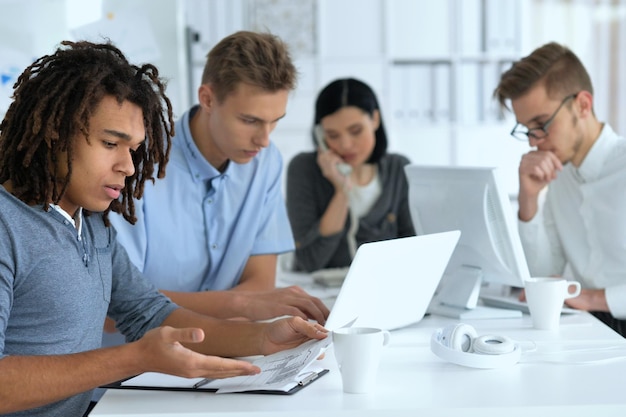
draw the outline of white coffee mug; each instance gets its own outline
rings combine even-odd
[[[383,346],[388,345],[390,338],[390,333],[383,329],[360,327],[339,328],[332,332],[334,353],[340,370],[344,392],[351,393],[367,393],[374,387]]]
[[[560,278],[538,277],[525,280],[525,293],[534,328],[545,330],[552,330],[558,328],[562,309],[565,299],[576,297],[581,293],[581,286],[579,282],[566,280]]]

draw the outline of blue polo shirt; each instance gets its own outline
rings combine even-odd
[[[282,158],[278,150],[273,144],[263,150],[250,162],[244,165],[231,162],[222,174],[203,157],[192,138],[189,125],[190,117],[198,107],[185,113],[175,126],[176,135],[172,141],[172,148],[165,178],[146,183],[143,199],[135,201],[138,221],[133,227],[119,215],[110,214],[111,220],[118,233],[118,240],[126,249],[131,259],[159,289],[178,291],[227,290],[238,284],[242,272],[250,256],[288,252],[294,249],[292,233],[281,191]]]

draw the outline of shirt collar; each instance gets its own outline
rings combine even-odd
[[[79,236],[81,235],[83,219],[81,206],[77,211],[74,217],[73,217],[58,205],[52,204],[51,202],[50,206],[59,213],[72,224],[74,228],[76,228]]]
[[[182,133],[175,138],[182,140],[182,151],[190,174],[194,182],[198,182],[210,180],[223,174],[220,172],[207,161],[199,150],[191,134],[190,123],[191,119],[195,113],[199,110],[199,106],[196,105],[183,115],[178,127]]]
[[[587,155],[580,166],[575,170],[580,178],[585,182],[592,181],[601,175],[605,162],[611,155],[616,143],[619,138],[608,124],[605,123],[598,138],[592,146]]]

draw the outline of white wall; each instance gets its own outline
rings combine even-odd
[[[67,36],[65,8],[65,0],[34,0],[26,2],[18,0],[0,0],[0,117],[4,114],[9,104],[13,85],[22,70],[37,57],[51,52],[56,44]]]
[[[135,63],[152,62],[158,67],[162,76],[170,80],[168,94],[176,110],[185,108],[189,104],[188,77],[188,68],[185,57],[184,14],[182,2],[170,0],[32,0],[0,0],[0,74],[2,81],[0,85],[0,115],[4,114],[8,105],[13,83],[21,71],[37,57],[53,52],[61,40],[87,39],[97,41],[109,38],[120,47],[130,60]]]

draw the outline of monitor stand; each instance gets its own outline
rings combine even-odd
[[[462,320],[483,319],[515,318],[522,317],[522,312],[518,310],[505,309],[478,305],[478,301],[482,284],[482,271],[480,268],[468,265],[462,265],[450,275],[445,274],[442,283],[442,288],[435,296],[429,308],[429,313]]]

